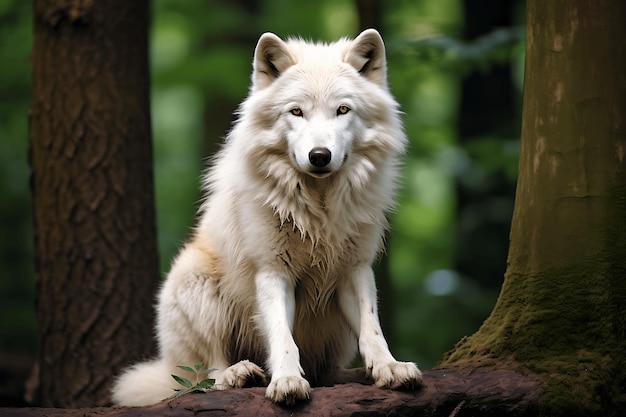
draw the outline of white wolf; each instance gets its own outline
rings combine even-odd
[[[399,159],[407,145],[396,103],[387,89],[385,47],[378,32],[370,28],[353,40],[344,39],[331,44],[310,43],[299,39],[282,40],[272,33],[262,34],[255,49],[251,91],[238,110],[238,118],[204,181],[206,195],[193,236],[177,257],[159,295],[157,329],[160,353],[157,359],[135,365],[120,376],[113,389],[113,401],[119,405],[148,405],[170,397],[178,385],[170,374],[191,377],[176,366],[201,362],[215,370],[217,388],[241,387],[253,381],[268,383],[266,397],[281,404],[309,398],[311,384],[332,383],[334,375],[351,362],[358,347],[367,373],[377,386],[394,388],[421,384],[422,374],[415,364],[394,359],[383,336],[378,318],[375,280],[371,265],[382,248],[387,212],[393,207]]]

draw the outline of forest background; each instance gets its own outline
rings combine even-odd
[[[492,309],[503,281],[518,164],[524,52],[524,1],[399,0],[380,3],[382,12],[374,17],[387,45],[390,89],[401,104],[410,147],[403,169],[404,177],[398,208],[392,216],[392,231],[388,239],[388,257],[380,263],[381,311],[386,332],[397,358],[417,361],[424,370],[434,365],[462,336],[474,333]],[[294,5],[283,0],[233,1],[194,1],[154,0],[152,5],[151,48],[151,100],[158,241],[162,276],[167,272],[171,258],[188,235],[200,197],[198,188],[201,172],[232,122],[232,112],[247,93],[253,48],[259,35],[268,30],[284,37],[293,36],[330,41],[342,36],[356,36],[362,24],[357,1],[325,0]],[[24,381],[36,353],[35,281],[29,183],[27,118],[30,98],[30,54],[32,42],[32,4],[19,0],[4,0],[0,5],[0,227],[0,406],[19,403],[19,381]]]

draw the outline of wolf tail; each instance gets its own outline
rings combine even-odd
[[[112,390],[112,399],[114,404],[120,406],[142,406],[155,404],[173,395],[176,389],[180,387],[171,376],[173,370],[162,360],[159,359],[140,363],[123,372],[114,383]]]

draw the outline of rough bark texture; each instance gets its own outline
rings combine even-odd
[[[129,361],[151,354],[153,293],[158,277],[154,213],[147,46],[148,4],[146,0],[35,0],[34,5],[34,30],[32,92],[29,132],[30,158],[36,257],[39,336],[39,401],[43,406],[72,407],[102,405],[108,402],[108,391],[114,372]]]
[[[73,416],[77,417],[150,416],[286,416],[419,416],[466,417],[471,416],[492,417],[534,417],[538,415],[537,402],[542,390],[542,382],[536,375],[503,370],[484,369],[470,370],[453,369],[424,372],[425,387],[416,392],[403,392],[384,390],[375,387],[353,383],[331,387],[314,388],[310,401],[291,407],[276,406],[264,397],[265,388],[253,388],[225,391],[210,391],[205,394],[190,394],[151,407],[137,408],[101,408],[72,410],[50,409],[0,409],[0,416]]]
[[[527,5],[527,40],[521,158],[507,269],[501,294],[492,314],[475,334],[461,341],[440,366],[474,366],[497,365],[506,357],[546,377],[547,385],[540,404],[547,415],[590,415],[619,416],[626,408],[626,151],[626,43],[626,2],[567,0],[556,1],[528,0]]]

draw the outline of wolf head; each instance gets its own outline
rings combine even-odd
[[[255,50],[251,92],[249,101],[258,103],[253,110],[257,116],[259,127],[271,127],[274,141],[286,141],[289,160],[295,169],[314,178],[325,178],[342,169],[350,159],[356,147],[368,147],[368,142],[380,139],[372,136],[371,127],[381,121],[394,118],[397,106],[387,91],[385,48],[381,37],[375,29],[367,29],[354,40],[343,39],[331,44],[308,43],[300,39],[282,40],[271,32],[261,35]],[[403,147],[403,141],[398,139],[398,147]]]
[[[250,210],[260,207],[269,208],[280,218],[280,226],[289,223],[313,241],[342,242],[366,225],[383,228],[387,225],[385,214],[393,207],[399,169],[399,159],[408,143],[399,116],[398,104],[387,89],[385,47],[378,32],[370,29],[363,32],[353,40],[343,39],[330,44],[307,42],[301,39],[282,40],[274,34],[266,33],[261,36],[255,50],[250,92],[239,108],[237,118],[215,163],[205,177],[204,185],[207,195],[225,195],[224,199],[208,199],[205,208],[242,194],[250,198]]]

